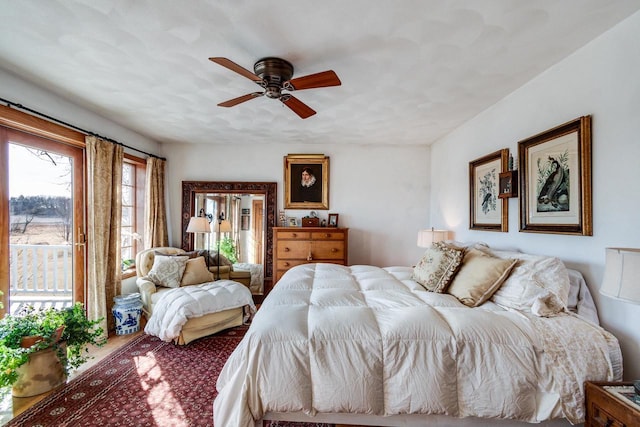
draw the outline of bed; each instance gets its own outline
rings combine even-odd
[[[416,268],[405,267],[343,266],[328,264],[306,264],[290,269],[275,286],[258,311],[246,335],[226,363],[217,381],[218,395],[214,402],[214,426],[259,426],[263,419],[369,425],[491,425],[519,425],[523,424],[566,425],[584,421],[583,381],[622,379],[622,357],[616,338],[601,328],[580,273],[566,269],[559,259],[496,251],[485,254],[493,260],[515,260],[507,273],[502,272],[501,286],[475,308],[457,294],[430,291],[416,280]],[[458,278],[479,277],[466,253],[451,282],[452,290]],[[587,317],[574,313],[581,302]]]

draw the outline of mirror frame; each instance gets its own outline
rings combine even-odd
[[[265,278],[264,294],[268,294],[267,282],[271,283],[273,275],[273,228],[276,224],[277,212],[277,182],[236,182],[228,181],[224,182],[218,181],[182,181],[182,245],[182,249],[189,251],[193,249],[194,241],[194,234],[186,232],[190,217],[197,215],[194,211],[196,195],[200,193],[227,193],[260,194],[265,196],[265,209],[264,216],[265,220],[264,265]]]

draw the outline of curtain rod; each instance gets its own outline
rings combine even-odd
[[[6,105],[30,112],[46,119],[76,130],[87,135],[91,135],[135,151],[151,157],[157,158],[163,160],[167,159],[127,145],[110,138],[102,136],[94,132],[89,131],[42,113],[17,103],[5,99],[0,97],[0,101],[9,105]]]

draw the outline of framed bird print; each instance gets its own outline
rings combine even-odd
[[[592,236],[593,232],[592,220],[591,159],[591,116],[584,116],[518,142],[520,181],[520,231],[529,232]]]
[[[469,163],[470,201],[470,229],[476,230],[508,232],[508,198],[499,198],[499,174],[507,169],[509,149],[502,149]]]

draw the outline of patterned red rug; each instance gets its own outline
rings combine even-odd
[[[61,427],[82,426],[171,426],[178,427],[213,426],[213,400],[216,394],[215,383],[223,365],[246,331],[246,327],[241,326],[196,341],[182,347],[164,342],[155,337],[144,335],[136,338],[11,421],[5,426],[57,426]],[[306,424],[282,423],[278,425],[301,426]],[[265,426],[275,427],[279,424],[265,423]]]

